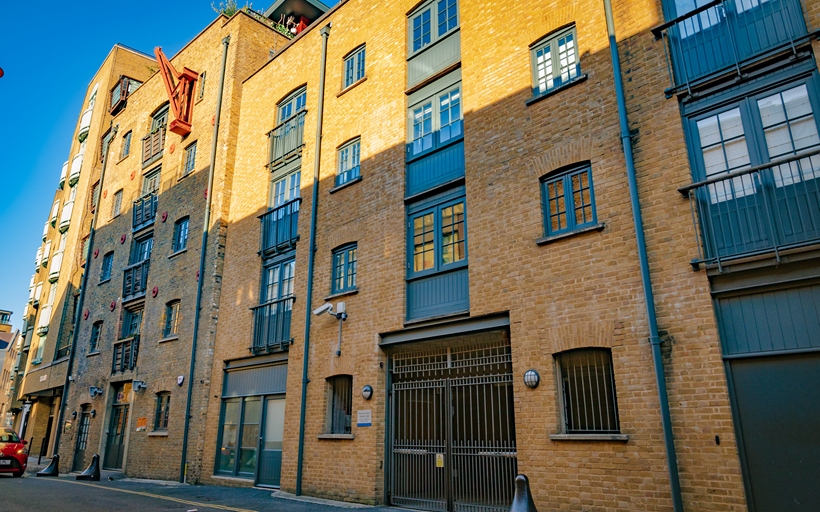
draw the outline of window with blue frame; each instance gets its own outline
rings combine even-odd
[[[365,74],[365,44],[356,49],[344,59],[344,79],[343,88],[346,88],[364,78]]]
[[[541,180],[545,230],[545,237],[577,230],[597,224],[597,218],[595,206],[593,184],[590,164],[586,163],[581,165],[560,169],[545,176]]]
[[[186,175],[194,171],[195,166],[196,150],[197,147],[196,142],[194,142],[188,146],[185,151],[185,160],[184,164],[183,175]]]
[[[425,3],[411,14],[409,20],[409,37],[411,45],[411,54],[417,52],[447,35],[459,26],[458,9],[458,0],[438,0]]]
[[[409,112],[411,124],[411,140],[409,154],[411,158],[438,147],[463,135],[463,119],[461,105],[461,86],[460,82],[412,105]]]
[[[92,329],[90,338],[89,343],[89,353],[99,352],[99,343],[103,321],[97,321],[92,325]]]
[[[111,273],[112,269],[114,252],[112,251],[104,255],[102,264],[100,282],[105,282],[111,278]]]
[[[338,293],[355,290],[356,288],[357,264],[357,243],[352,243],[336,249],[332,253],[332,280],[331,293]]]
[[[466,264],[466,222],[465,199],[462,197],[429,207],[410,215],[409,224],[411,245],[410,264],[410,276],[416,276],[434,273]]]
[[[357,138],[339,147],[337,155],[338,169],[335,185],[338,186],[360,177],[360,138]]]
[[[187,248],[187,243],[189,228],[189,217],[185,217],[175,222],[173,236],[172,251],[175,253],[183,250]]]
[[[547,36],[531,46],[531,55],[534,85],[533,90],[535,96],[539,96],[568,83],[581,76],[576,43],[577,39],[575,25],[559,32]]]

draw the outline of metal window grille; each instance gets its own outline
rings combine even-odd
[[[351,434],[352,388],[352,376],[337,376],[329,379],[331,390],[330,417],[330,434]]]
[[[561,388],[563,433],[620,433],[616,394],[611,352],[609,349],[589,348],[573,350],[556,355],[556,363]]]

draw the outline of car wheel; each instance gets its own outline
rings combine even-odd
[[[20,472],[14,472],[12,476],[18,478],[23,476],[24,472],[25,471],[18,471]]]

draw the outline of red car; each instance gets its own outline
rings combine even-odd
[[[15,477],[21,477],[26,470],[28,458],[28,450],[25,446],[28,442],[20,439],[14,431],[9,429],[0,427],[0,473],[11,473]]]

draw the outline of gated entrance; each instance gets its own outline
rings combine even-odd
[[[90,405],[82,405],[82,409],[77,430],[77,436],[73,462],[72,465],[72,471],[78,471],[83,470],[85,458],[85,453],[87,446],[90,423]]]
[[[513,400],[511,353],[506,333],[500,333],[492,344],[451,343],[448,347],[440,344],[435,348],[392,354],[390,503],[394,505],[425,510],[452,511],[508,511],[512,502],[517,463]]]

